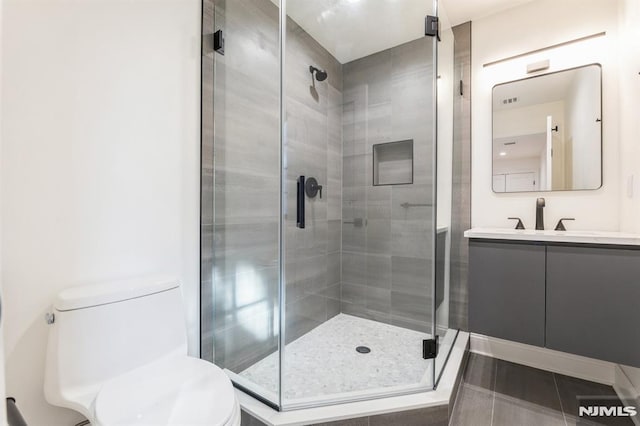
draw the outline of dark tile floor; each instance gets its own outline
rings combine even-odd
[[[624,425],[634,426],[629,418],[611,418],[597,422],[587,422],[578,416],[578,403],[577,396],[595,396],[614,399],[619,402],[612,387],[545,371],[472,353],[462,379],[449,426],[519,426]]]

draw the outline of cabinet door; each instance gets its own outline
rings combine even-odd
[[[532,244],[504,243],[471,240],[469,256],[469,321],[470,331],[513,341],[544,347],[545,317],[545,246]]]
[[[547,322],[546,327],[547,347],[562,351],[633,366],[640,367],[640,251],[608,248],[549,246],[547,252]]]

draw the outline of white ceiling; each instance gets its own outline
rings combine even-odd
[[[287,0],[287,15],[291,18],[343,64],[354,60],[424,36],[424,17],[429,14],[433,14],[432,1],[428,0]]]
[[[445,10],[451,24],[453,26],[469,21],[475,20],[530,2],[535,0],[440,0],[441,3]]]
[[[424,36],[424,19],[426,15],[433,15],[433,0],[287,0],[287,14],[291,18],[343,64],[410,41]],[[529,2],[534,0],[439,0],[439,14],[445,28],[482,17]],[[278,0],[271,0],[277,4]]]

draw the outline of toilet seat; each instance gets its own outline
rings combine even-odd
[[[105,383],[97,395],[94,405],[95,424],[102,426],[154,426],[169,425],[192,426],[200,425],[221,426],[240,425],[240,410],[231,381],[219,367],[202,360],[185,356],[176,356],[132,371]]]

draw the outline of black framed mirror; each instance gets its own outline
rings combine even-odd
[[[499,84],[493,87],[492,107],[493,119],[492,189],[495,193],[582,190],[593,190],[602,187],[602,72],[600,64],[588,65]]]

